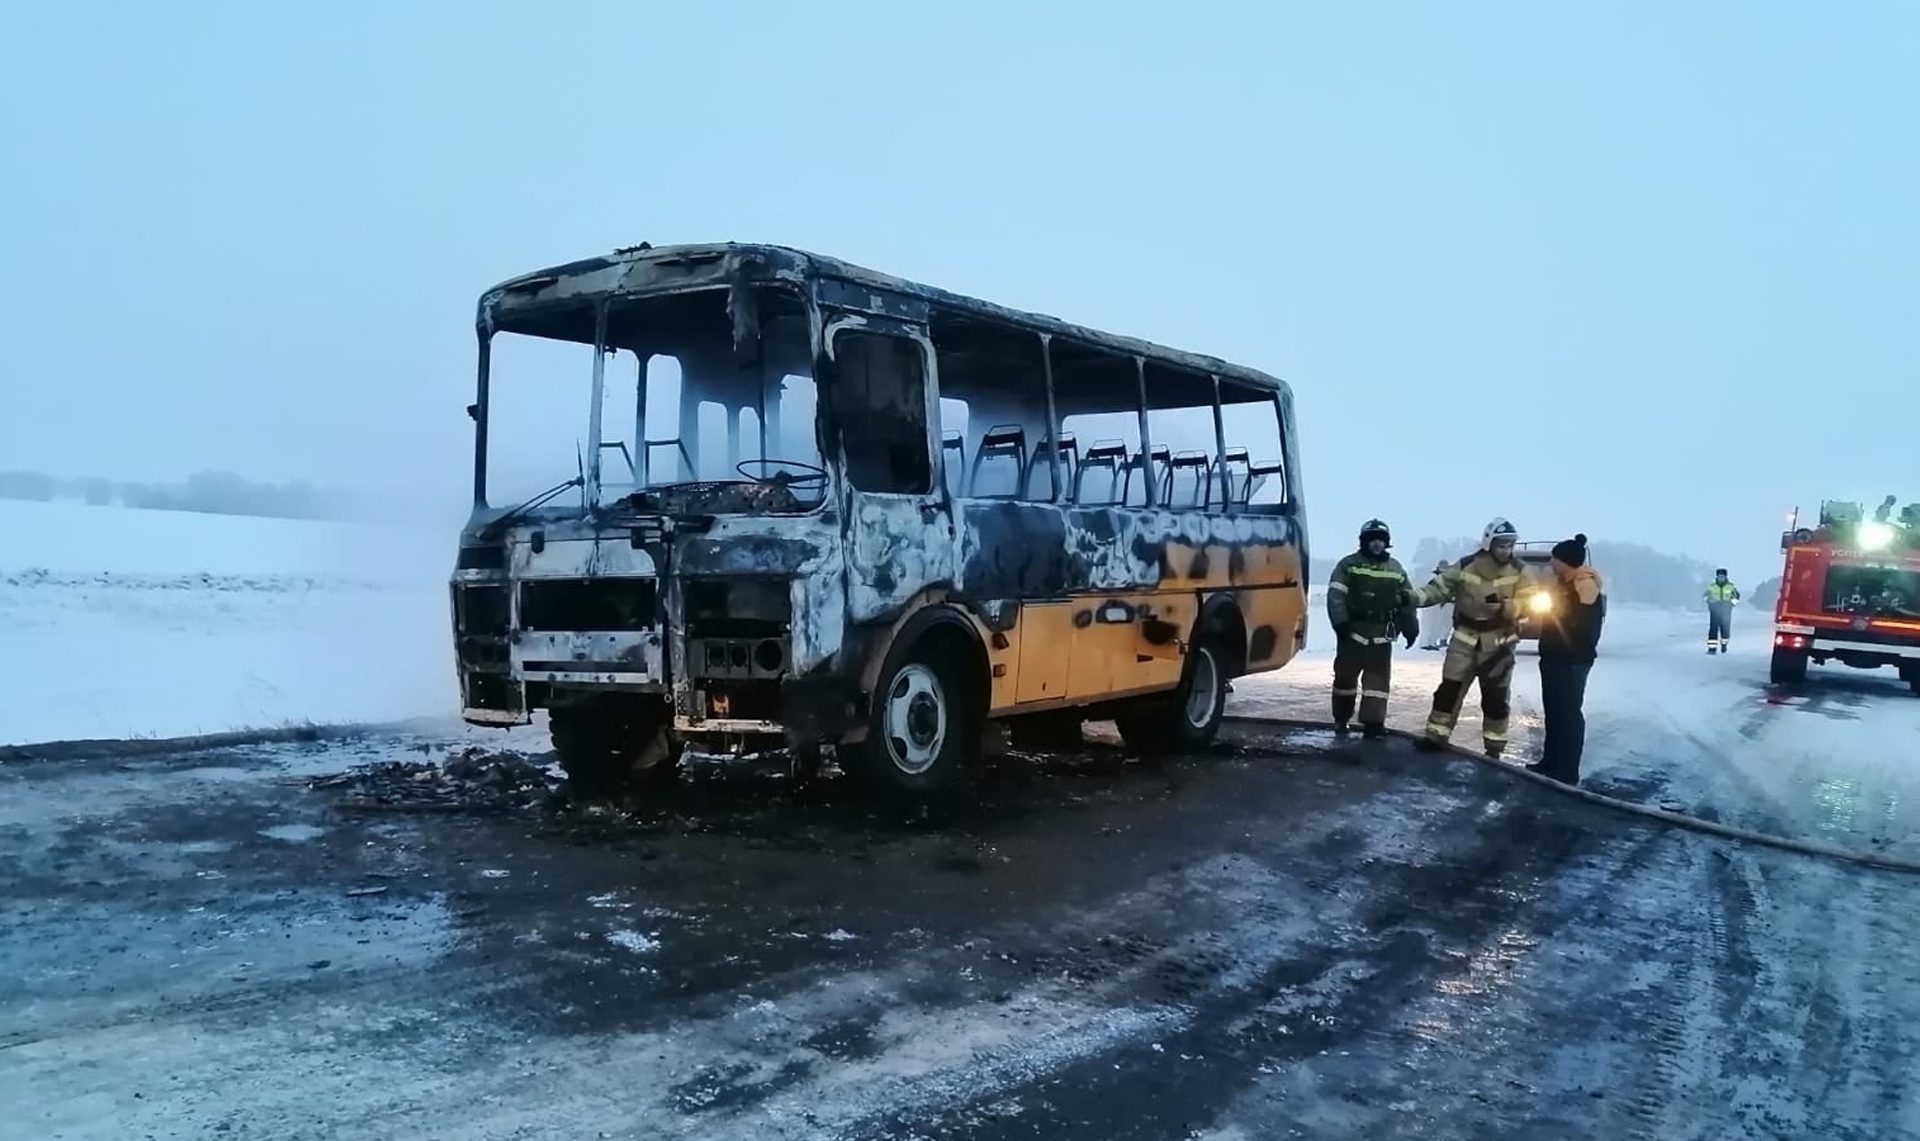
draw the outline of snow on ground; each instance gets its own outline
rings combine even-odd
[[[447,634],[447,587],[456,523],[440,528],[355,525],[0,500],[0,646],[0,744],[99,737],[176,736],[235,729],[398,719],[450,712],[458,702]]]
[[[1920,738],[1920,702],[1891,669],[1861,671],[1834,664],[1813,667],[1804,686],[1789,692],[1769,684],[1772,611],[1742,607],[1734,616],[1733,649],[1727,656],[1705,654],[1706,612],[1617,606],[1611,610],[1585,703],[1588,726],[1582,784],[1630,800],[1654,803],[1793,838],[1920,858],[1920,772],[1904,744]],[[1318,597],[1306,653],[1282,670],[1237,680],[1230,712],[1325,721],[1328,717],[1333,639]],[[1443,655],[1396,645],[1389,724],[1419,732],[1429,711]],[[1541,725],[1537,657],[1530,643],[1522,649],[1515,676],[1513,732],[1518,761],[1537,757]],[[1479,745],[1479,696],[1475,689],[1467,697],[1453,741],[1471,748]]]

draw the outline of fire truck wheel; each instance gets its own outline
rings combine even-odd
[[[1145,756],[1201,751],[1213,742],[1223,718],[1228,681],[1222,642],[1211,639],[1191,647],[1179,686],[1168,699],[1149,701],[1115,717],[1115,723],[1125,743]]]
[[[1805,679],[1808,667],[1807,654],[1777,649],[1772,654],[1770,674],[1771,680],[1774,684],[1790,686],[1800,685]]]
[[[600,701],[560,707],[549,712],[550,738],[573,791],[588,796],[602,796],[634,785],[669,779],[677,769],[681,748],[668,731],[667,716],[664,705],[657,709],[631,702]]]

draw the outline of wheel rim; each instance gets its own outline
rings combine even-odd
[[[1191,685],[1185,703],[1184,714],[1190,726],[1197,729],[1204,729],[1212,718],[1217,700],[1218,672],[1214,659],[1209,650],[1202,648],[1197,651]]]
[[[910,775],[923,774],[937,762],[947,737],[949,722],[947,703],[938,675],[928,666],[916,663],[907,666],[896,675],[887,695],[884,719],[887,749],[891,761],[901,771]]]

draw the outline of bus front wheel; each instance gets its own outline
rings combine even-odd
[[[1148,755],[1199,751],[1211,744],[1218,732],[1224,713],[1228,679],[1224,656],[1217,642],[1203,642],[1190,649],[1180,684],[1168,698],[1152,701],[1116,717],[1116,726],[1129,747]]]
[[[870,705],[865,739],[860,746],[860,776],[880,794],[925,798],[948,793],[961,784],[971,755],[977,751],[984,717],[959,666],[965,660],[950,639],[936,634],[892,651],[879,674]]]

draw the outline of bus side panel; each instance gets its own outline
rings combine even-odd
[[[1183,642],[1194,627],[1202,597],[1229,591],[1245,622],[1248,671],[1278,669],[1297,653],[1307,603],[1298,526],[1290,516],[1226,515],[1122,508],[1070,507],[1013,501],[959,500],[955,504],[959,549],[959,595],[972,601],[1021,603],[1019,618],[1006,635],[1017,648],[1014,689],[1016,704],[1061,700],[1053,681],[1065,671],[1067,699],[1077,704],[1176,686],[1183,667],[1179,643],[1153,642],[1147,635],[1149,617],[1175,626]],[[1104,603],[1121,603],[1133,617],[1126,624],[1100,620]],[[1006,709],[1007,678],[994,680],[994,708]]]
[[[1003,708],[1012,704],[1061,699],[1069,694],[1071,661],[1076,648],[1073,636],[1074,606],[1067,602],[1022,605],[1017,623],[1008,636],[1018,648],[1018,666],[1013,701],[1007,701],[1001,688],[996,686],[993,705]]]
[[[1285,666],[1299,651],[1308,606],[1300,547],[1291,541],[1249,543],[1243,551],[1243,572],[1235,581],[1235,599],[1248,630],[1247,671],[1253,673]],[[1275,520],[1271,523],[1284,524],[1285,520]]]

